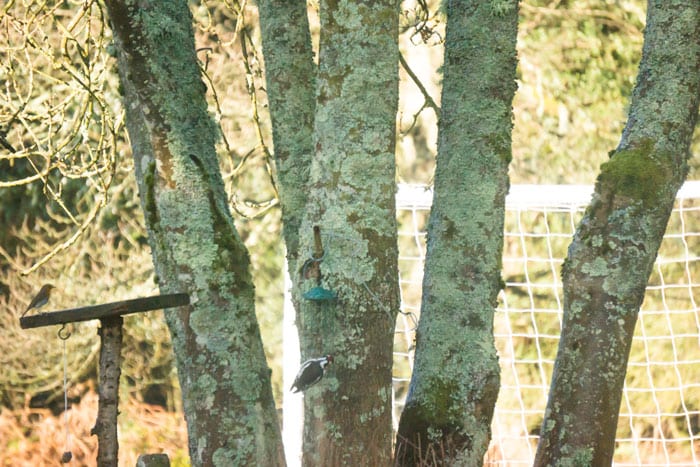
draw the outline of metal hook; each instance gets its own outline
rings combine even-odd
[[[321,255],[318,257],[317,257],[312,254],[310,258],[309,257],[309,261],[318,263],[322,262],[326,254],[324,250]]]
[[[59,329],[58,333],[58,337],[62,340],[66,340],[71,336],[71,332],[67,329],[67,324],[63,323],[62,327]]]
[[[311,268],[318,268],[318,266],[323,260],[325,256],[325,251],[321,256],[317,258],[313,256],[313,255],[304,262],[301,269],[301,278],[308,278],[308,273]]]

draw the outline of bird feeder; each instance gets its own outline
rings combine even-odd
[[[303,298],[310,301],[317,302],[326,302],[333,301],[337,299],[337,293],[331,290],[324,288],[320,286],[316,286],[303,293]]]
[[[91,431],[98,439],[98,447],[97,464],[106,467],[117,467],[118,451],[117,426],[118,406],[118,390],[119,386],[123,315],[153,310],[184,306],[190,303],[189,295],[185,293],[176,293],[128,300],[53,312],[48,312],[20,318],[21,329],[37,328],[51,325],[64,324],[99,319],[101,326],[98,331],[100,336],[99,378],[98,389],[99,398],[97,420]],[[65,452],[61,462],[70,462],[70,452]],[[59,330],[59,337],[64,338]]]

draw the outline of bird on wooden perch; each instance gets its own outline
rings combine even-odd
[[[49,301],[52,289],[56,288],[51,284],[44,284],[41,288],[35,297],[31,301],[26,310],[22,313],[21,317],[23,317],[26,313],[32,309],[38,309],[46,305]]]
[[[322,379],[327,365],[333,361],[333,355],[327,355],[319,358],[310,359],[303,363],[298,373],[290,390],[293,392],[302,392],[315,384]]]

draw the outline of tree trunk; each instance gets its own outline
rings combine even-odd
[[[439,124],[438,151],[433,203],[430,215],[421,312],[416,341],[416,358],[407,401],[400,421],[395,460],[400,465],[420,465],[429,458],[443,465],[481,466],[491,437],[490,425],[499,389],[499,366],[493,338],[493,316],[498,293],[502,287],[501,273],[505,198],[509,184],[507,170],[511,157],[512,101],[516,87],[515,83],[518,1],[499,2],[498,9],[492,2],[454,1],[446,5],[447,20],[441,118]]]
[[[272,132],[283,225],[283,230],[290,276],[294,278],[299,254],[299,230],[305,210],[313,145],[316,69],[313,58],[306,1],[259,0],[260,24],[265,66],[266,87],[272,123]]]
[[[189,449],[192,465],[284,465],[279,427],[270,384],[270,372],[266,362],[254,309],[254,292],[248,254],[235,228],[228,206],[214,146],[218,132],[207,112],[205,92],[195,54],[191,15],[185,1],[160,1],[136,5],[120,0],[105,0],[113,30],[137,179],[159,285],[163,292],[188,292],[192,304],[166,316],[175,350],[189,437]]]
[[[320,6],[321,28],[318,85],[315,120],[314,149],[306,213],[300,233],[301,261],[311,258],[315,251],[313,229],[319,226],[324,252],[320,262],[320,278],[314,265],[294,273],[302,291],[322,287],[337,294],[337,299],[323,301],[301,300],[298,318],[303,358],[332,354],[335,358],[324,379],[305,393],[304,465],[385,465],[391,460],[391,375],[394,325],[399,305],[397,231],[395,213],[395,131],[398,95],[398,2],[386,0],[361,4],[346,1],[330,2],[323,0]]]
[[[626,367],[639,308],[643,300],[645,289],[676,195],[686,176],[690,141],[696,121],[700,90],[700,5],[696,0],[674,1],[649,1],[642,60],[630,107],[630,115],[619,146],[601,167],[592,201],[577,229],[563,269],[564,299],[564,322],[548,402],[535,461],[535,466],[582,465],[610,465],[614,454],[616,428]]]
[[[294,310],[300,310],[299,265],[299,230],[305,211],[313,146],[313,136],[315,105],[316,66],[314,62],[306,0],[260,0],[258,4],[262,45],[265,67],[266,91],[268,97],[276,171],[276,181],[279,192],[288,274],[292,281],[291,293]],[[290,402],[291,393],[287,392],[283,398],[284,405],[283,418],[285,429],[285,448],[290,456],[301,456],[300,431],[293,434],[286,428],[300,422],[300,402]],[[290,391],[288,381],[282,391]],[[285,352],[293,352],[297,349],[285,348]]]

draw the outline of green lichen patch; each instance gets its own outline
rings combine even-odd
[[[561,463],[562,467],[589,467],[593,466],[593,448],[581,448],[575,450],[572,455],[568,457],[561,460],[562,464]]]
[[[517,8],[518,2],[513,0],[493,0],[491,3],[491,10],[494,16],[503,17],[507,15]]]

